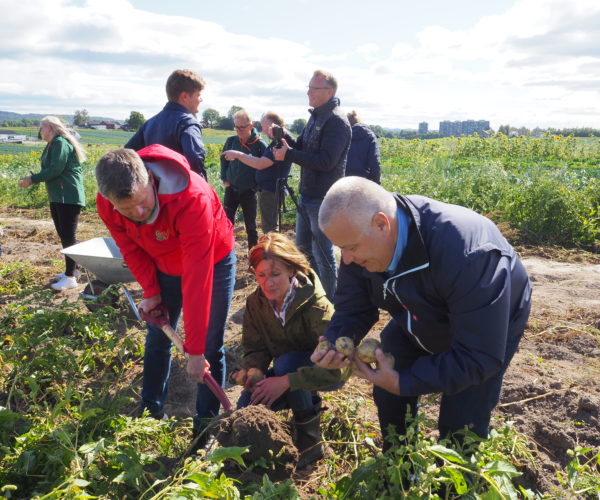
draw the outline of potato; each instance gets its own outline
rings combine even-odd
[[[335,347],[337,351],[343,354],[347,357],[349,357],[352,355],[354,348],[354,343],[352,339],[348,337],[339,337],[335,343]]]
[[[328,351],[334,349],[334,347],[332,343],[328,340],[324,340],[319,342],[316,348],[317,351]]]
[[[357,355],[360,360],[364,362],[369,364],[377,361],[375,351],[377,348],[381,348],[380,342],[375,339],[369,338],[363,340],[357,348]]]
[[[253,367],[248,369],[247,376],[246,384],[245,385],[248,390],[252,390],[257,382],[263,379],[264,375],[262,371],[257,368]]]
[[[235,382],[236,384],[244,386],[243,385],[245,384],[247,377],[247,372],[245,369],[241,369],[236,372],[233,373],[231,377]]]

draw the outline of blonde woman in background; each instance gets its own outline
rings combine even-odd
[[[40,172],[22,178],[19,183],[20,188],[26,188],[38,183],[45,182],[50,204],[52,218],[63,248],[76,244],[76,233],[80,211],[85,205],[85,198],[81,165],[86,159],[85,152],[79,143],[67,129],[60,119],[54,116],[47,116],[40,121],[40,135],[47,145],[42,154]],[[52,288],[56,290],[64,290],[76,288],[78,273],[75,262],[65,255],[65,272],[55,276]]]

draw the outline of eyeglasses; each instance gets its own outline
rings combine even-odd
[[[235,125],[234,128],[238,130],[242,130],[252,125],[253,124],[249,124],[241,126]]]
[[[309,84],[308,89],[311,90],[327,90],[332,88],[330,87],[320,87],[310,86]]]

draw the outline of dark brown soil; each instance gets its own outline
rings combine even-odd
[[[293,443],[289,428],[278,415],[263,405],[245,407],[235,411],[231,414],[220,418],[214,423],[214,432],[216,440],[223,446],[250,446],[249,450],[243,457],[247,466],[251,466],[251,472],[255,477],[251,478],[248,471],[240,471],[236,476],[245,480],[251,479],[260,481],[263,473],[267,473],[272,480],[281,480],[291,477],[298,459],[298,451]]]

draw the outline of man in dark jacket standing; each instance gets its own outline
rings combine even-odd
[[[200,95],[205,86],[205,82],[200,76],[189,70],[176,70],[169,77],[166,84],[166,90],[168,102],[160,113],[146,121],[124,147],[136,150],[136,151],[153,144],[161,144],[185,156],[192,170],[206,178],[204,163],[206,154],[204,148],[200,123],[195,116],[198,112],[201,99]]]
[[[224,183],[225,189],[223,204],[228,217],[234,225],[237,210],[241,205],[248,241],[248,251],[258,242],[258,236],[256,220],[257,213],[256,180],[256,170],[248,166],[236,158],[228,162],[226,155],[221,155],[221,179]],[[223,148],[223,152],[235,150],[260,158],[266,151],[267,147],[256,131],[247,112],[243,109],[236,112],[233,117],[236,134],[227,138]]]
[[[373,131],[368,126],[361,122],[357,112],[354,110],[346,115],[352,128],[352,134],[351,145],[348,154],[345,176],[361,176],[380,184],[380,152],[377,137]]]
[[[417,195],[402,196],[390,193],[377,184],[360,177],[347,177],[335,183],[326,196],[320,210],[319,223],[326,235],[341,249],[343,263],[340,268],[334,314],[326,335],[331,342],[340,336],[348,336],[359,342],[378,319],[381,308],[393,316],[381,333],[382,350],[376,350],[380,368],[375,370],[358,360],[359,375],[374,383],[373,393],[382,431],[385,437],[390,424],[399,435],[405,434],[407,408],[416,416],[418,396],[441,391],[442,397],[438,425],[442,438],[467,427],[483,438],[487,437],[491,412],[498,402],[503,376],[523,334],[530,310],[531,286],[528,276],[517,254],[490,220],[466,208],[441,202]],[[325,368],[339,368],[348,365],[350,361],[334,351],[313,353],[312,360]],[[396,361],[387,360],[382,352],[390,352]]]
[[[309,83],[308,88],[309,105],[313,107],[309,121],[296,141],[290,139],[282,139],[283,147],[274,150],[276,161],[290,161],[301,166],[299,211],[296,220],[296,244],[309,257],[312,267],[317,271],[329,299],[333,300],[336,287],[336,264],[332,244],[322,232],[318,224],[318,212],[324,197],[331,185],[337,180],[344,176],[347,154],[350,146],[351,132],[349,123],[345,115],[340,109],[340,101],[335,96],[337,89],[337,81],[334,76],[321,70],[316,70]]]

